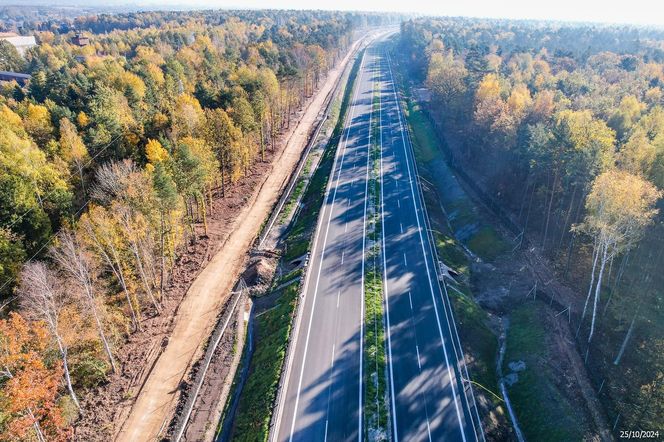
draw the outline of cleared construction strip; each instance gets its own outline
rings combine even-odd
[[[237,388],[243,388],[238,400],[236,412],[227,412],[219,433],[222,440],[233,439],[239,435],[250,435],[261,441],[268,436],[275,411],[274,405],[278,400],[279,385],[292,332],[292,322],[298,303],[301,290],[300,284],[290,283],[298,280],[303,270],[297,269],[274,281],[273,286],[265,296],[277,296],[274,306],[253,316],[256,339],[245,382],[236,382]],[[280,267],[288,269],[293,259],[308,251],[315,224],[322,201],[335,153],[349,100],[348,96],[358,67],[356,62],[348,74],[348,83],[343,82],[346,77],[342,75],[342,83],[339,92],[344,91],[343,98],[340,105],[340,116],[314,172],[303,190],[301,201],[310,209],[296,219],[283,221],[291,224],[282,242],[287,245],[298,244],[297,248],[289,246],[287,253],[281,258]],[[286,205],[278,203],[271,219],[276,221],[272,224],[276,227],[280,221],[279,213]],[[288,188],[293,189],[298,187],[292,185],[300,180],[295,176]],[[291,197],[287,194],[281,201],[286,201]],[[298,169],[302,172],[307,167]],[[340,103],[334,102],[333,107]],[[316,143],[314,137],[311,142]]]
[[[179,396],[179,386],[185,379],[189,370],[202,353],[200,344],[211,332],[218,312],[227,300],[234,284],[247,263],[247,252],[254,243],[263,222],[277,202],[288,179],[300,160],[304,146],[302,142],[308,139],[328,92],[336,86],[336,81],[351,57],[349,53],[338,67],[332,69],[318,94],[314,95],[298,124],[293,127],[284,147],[274,160],[272,169],[249,197],[230,227],[230,233],[219,249],[189,288],[177,311],[168,343],[154,365],[133,404],[127,418],[121,425],[115,439],[121,441],[153,440],[159,438],[166,422],[170,420]],[[351,52],[360,45],[356,41]]]
[[[247,292],[247,288],[243,280],[240,280],[227,304],[227,309],[220,318],[214,333],[211,337],[200,368],[196,374],[192,388],[187,398],[183,408],[178,415],[173,427],[172,436],[173,441],[178,442],[182,439],[196,402],[212,359],[220,342],[226,333],[228,326],[236,311],[238,304],[242,305],[244,304],[239,302],[243,299]]]

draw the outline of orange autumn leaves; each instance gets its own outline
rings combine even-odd
[[[10,440],[23,439],[31,435],[39,440],[59,441],[68,439],[69,434],[56,402],[57,394],[62,377],[62,368],[60,359],[52,356],[49,348],[51,341],[47,329],[42,322],[28,323],[19,313],[11,313],[8,319],[0,320],[0,382],[4,384],[0,394],[0,419],[4,420],[4,432],[0,434],[0,440]]]

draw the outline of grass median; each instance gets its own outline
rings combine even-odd
[[[367,243],[364,288],[365,316],[364,321],[364,376],[365,394],[364,405],[365,431],[364,440],[374,441],[387,440],[388,414],[388,397],[386,377],[386,364],[383,303],[384,299],[381,259],[381,241],[382,227],[380,213],[380,134],[379,115],[380,103],[378,93],[374,88],[373,105],[373,117],[371,121],[371,138],[368,192],[367,223]]]

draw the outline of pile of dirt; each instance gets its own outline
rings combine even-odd
[[[250,260],[245,271],[243,272],[242,277],[247,285],[249,286],[252,296],[259,296],[265,293],[269,287],[273,278],[278,261],[277,257],[254,256]]]

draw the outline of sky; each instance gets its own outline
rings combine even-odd
[[[356,0],[49,0],[0,0],[0,6],[4,4],[38,4],[54,6],[76,5],[109,7],[120,6],[127,8],[136,7],[148,9],[253,8],[292,9],[322,9],[401,12],[435,15],[522,19],[616,23],[627,23],[641,25],[654,25],[664,28],[664,0],[364,0],[360,1]]]
[[[565,21],[584,21],[610,23],[629,23],[643,25],[656,25],[664,27],[664,0],[477,0],[317,0],[194,0],[186,3],[181,0],[136,0],[144,4],[165,6],[170,5],[186,5],[202,7],[237,8],[319,9],[409,12],[436,15],[523,19],[541,19]]]

